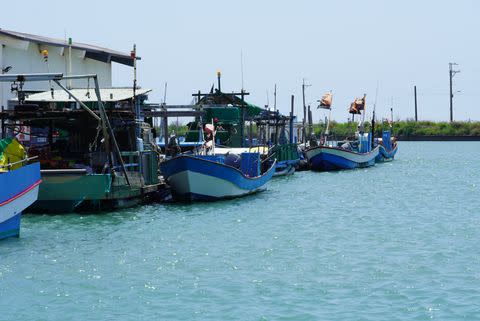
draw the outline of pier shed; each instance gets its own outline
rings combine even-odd
[[[130,66],[134,66],[134,59],[130,54],[94,45],[76,42],[70,39],[58,39],[3,29],[0,29],[0,73],[26,74],[33,73],[61,73],[65,75],[76,74],[97,74],[100,88],[107,88],[112,87],[112,62]],[[25,83],[24,92],[39,92],[50,91],[51,88],[60,89],[53,84],[45,81]],[[9,84],[0,82],[0,106],[7,109],[7,101],[15,96],[10,90]],[[86,87],[84,80],[63,80],[66,87],[73,88]]]

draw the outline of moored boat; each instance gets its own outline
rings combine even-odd
[[[22,212],[29,206],[37,200],[39,187],[41,182],[40,175],[40,167],[39,163],[28,164],[29,161],[23,148],[15,139],[10,138],[0,140],[0,239],[11,237],[18,237],[20,233],[20,225]]]
[[[266,183],[271,179],[275,172],[276,165],[274,161],[263,171],[259,153],[243,153],[238,157],[231,159],[231,155],[180,155],[168,160],[161,164],[161,172],[172,189],[174,197],[179,200],[190,201],[209,201],[243,196],[261,191],[266,188]]]
[[[379,146],[374,146],[373,133],[373,125],[372,128],[372,133],[365,133],[363,129],[364,127],[364,121],[362,117],[362,120],[355,135],[356,137],[355,141],[343,141],[329,144],[326,139],[328,132],[328,124],[325,137],[321,145],[310,148],[305,151],[311,169],[317,171],[327,171],[334,170],[351,169],[367,167],[375,165],[375,160],[379,153]],[[350,104],[349,112],[352,116],[352,122],[354,122],[354,115],[361,115],[365,116],[366,94],[361,98],[357,98]]]
[[[358,145],[350,142],[344,142],[339,146],[319,146],[308,149],[306,153],[311,169],[317,171],[326,171],[359,168],[373,166],[375,163],[375,159],[380,151],[378,146],[373,149],[368,148],[359,148]],[[368,134],[364,134],[367,136],[363,143],[368,144]]]

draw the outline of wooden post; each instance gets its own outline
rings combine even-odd
[[[245,105],[244,96],[245,94],[243,88],[241,91],[241,124],[240,128],[241,138],[241,147],[244,147],[244,132],[245,114]]]
[[[310,139],[312,135],[312,129],[313,125],[312,114],[310,104],[308,107],[308,138]]]
[[[168,122],[167,109],[165,105],[163,107],[165,111],[165,115],[164,115],[162,123],[163,127],[164,138],[165,146],[165,154],[168,155]],[[201,123],[200,126],[203,126]]]
[[[305,101],[305,82],[303,79],[302,88],[303,106],[303,111],[302,130],[302,141],[305,145],[306,141],[306,121],[307,113]]]
[[[291,95],[291,105],[290,120],[290,124],[289,133],[290,143],[294,143],[294,137],[293,133],[294,127],[293,125],[294,121],[294,95]]]
[[[414,94],[415,110],[415,122],[419,121],[418,120],[417,107],[417,88],[418,87],[414,86]]]

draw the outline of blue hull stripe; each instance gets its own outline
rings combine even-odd
[[[21,193],[40,180],[40,163],[34,163],[11,171],[0,174],[0,204],[8,200],[13,198],[17,195]]]
[[[259,188],[266,184],[272,177],[275,171],[275,163],[263,176],[253,177],[247,177],[240,171],[230,166],[207,160],[185,155],[181,155],[162,163],[161,168],[162,173],[166,179],[173,175],[187,170],[214,177],[228,181],[245,190],[254,190]]]
[[[353,161],[344,157],[329,153],[321,152],[314,156],[310,160],[310,166],[312,170],[323,171],[350,169],[373,166],[375,163],[375,154],[372,153],[371,158],[366,161],[361,163]]]
[[[19,202],[18,197],[21,197],[24,193],[38,184],[40,180],[40,163],[34,163],[8,172],[0,173],[0,208],[5,212],[11,202]],[[19,236],[21,213],[14,215],[16,213],[8,213],[7,218],[4,215],[3,220],[5,221],[0,222],[0,239],[13,236]],[[26,207],[31,204],[25,204],[22,210]]]

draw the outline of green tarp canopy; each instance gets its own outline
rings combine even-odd
[[[247,102],[245,102],[245,103],[247,107],[246,111],[249,116],[252,117],[259,115],[263,110],[263,109],[257,106]]]
[[[201,105],[205,104],[208,105],[234,105],[235,107],[239,107],[243,104],[245,104],[246,110],[246,117],[254,117],[260,114],[263,110],[263,109],[255,105],[242,100],[238,95],[219,92],[217,92],[207,95],[201,98],[201,100],[196,104]]]

